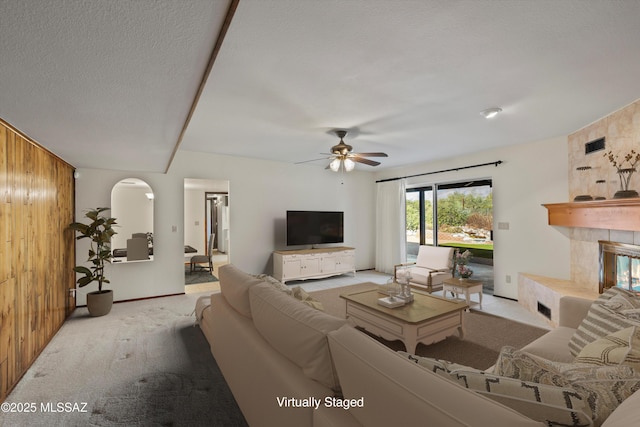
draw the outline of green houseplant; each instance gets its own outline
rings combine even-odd
[[[70,223],[70,228],[78,232],[77,240],[88,238],[92,241],[88,254],[88,261],[92,263],[92,267],[80,266],[75,266],[73,271],[85,275],[77,279],[78,286],[83,287],[93,282],[98,282],[98,291],[87,293],[87,308],[92,316],[101,316],[109,313],[113,302],[113,290],[102,290],[103,283],[111,283],[105,276],[105,264],[112,259],[111,246],[111,239],[113,235],[117,234],[113,227],[116,223],[116,219],[103,214],[111,209],[102,207],[86,211],[85,216],[91,221],[87,224],[76,222]]]

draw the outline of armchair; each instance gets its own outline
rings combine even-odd
[[[410,286],[421,289],[425,289],[430,293],[441,290],[443,287],[442,282],[448,277],[453,277],[453,272],[455,267],[453,258],[454,248],[422,245],[419,248],[417,259],[415,263],[409,263],[399,264],[394,267],[394,277],[396,280],[405,276],[408,270],[411,276]]]

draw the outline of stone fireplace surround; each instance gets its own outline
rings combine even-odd
[[[572,201],[575,196],[585,194],[604,197],[609,200],[619,188],[619,179],[615,170],[604,154],[610,150],[623,155],[633,149],[637,151],[640,144],[640,99],[633,103],[579,130],[568,136],[569,170],[569,192],[568,199],[564,201],[548,201],[551,203]],[[600,271],[600,253],[599,240],[640,246],[640,230],[615,230],[602,228],[554,227],[570,240],[570,249],[571,275],[570,280],[563,280],[523,273],[519,273],[518,288],[518,302],[532,312],[538,313],[553,326],[557,326],[558,316],[558,303],[561,296],[568,295],[594,299],[599,295]],[[605,137],[605,149],[585,154],[585,143]],[[632,177],[630,188],[640,190],[640,170]],[[588,165],[590,169],[581,168]]]
[[[614,286],[618,283],[618,276],[625,277],[628,271],[618,271],[616,259],[619,256],[640,259],[640,245],[636,245],[606,241],[598,241],[599,252],[598,256],[599,276],[597,290],[592,286],[585,287],[568,280],[563,280],[528,274],[519,274],[519,303],[532,312],[541,315],[553,326],[558,326],[559,320],[559,302],[560,298],[567,295],[590,299],[596,299],[603,289]],[[633,277],[638,277],[636,272]]]

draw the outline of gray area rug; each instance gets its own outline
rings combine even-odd
[[[472,310],[465,314],[465,336],[463,341],[456,335],[451,336],[442,341],[430,345],[418,344],[416,351],[417,355],[445,360],[484,370],[494,365],[502,347],[507,345],[520,348],[546,333],[546,330],[508,319]],[[344,318],[346,309],[345,301],[339,297],[340,294],[354,292],[373,288],[371,284],[359,284],[345,287],[313,292],[309,293],[312,297],[322,302],[327,313]],[[373,336],[376,339],[394,350],[405,350],[404,344],[400,341],[389,341]]]
[[[193,294],[116,304],[109,315],[98,318],[89,317],[86,308],[79,308],[65,324],[8,397],[6,402],[35,402],[38,410],[33,413],[10,413],[0,415],[0,425],[7,426],[248,426],[211,353],[207,342],[191,314],[199,294]],[[40,409],[51,402],[78,404],[78,411],[47,412]]]
[[[206,269],[198,268],[192,272],[190,270],[190,266],[186,264],[185,271],[185,285],[189,285],[203,283],[218,281],[219,279],[211,273]]]

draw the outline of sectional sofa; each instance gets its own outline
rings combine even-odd
[[[230,264],[219,269],[221,292],[199,300],[196,309],[199,323],[214,356],[248,423],[252,426],[306,426],[329,427],[409,425],[456,426],[489,426],[602,425],[606,427],[640,425],[640,393],[635,392],[640,381],[631,367],[622,379],[600,378],[599,381],[622,393],[612,410],[594,413],[593,404],[601,397],[565,380],[561,372],[569,372],[575,358],[568,346],[590,308],[591,302],[573,298],[563,300],[561,326],[532,343],[521,351],[505,348],[497,361],[494,372],[484,372],[454,364],[393,351],[350,325],[348,321],[324,313],[312,299],[301,290],[282,285],[267,276],[251,276]],[[581,377],[573,372],[573,379]],[[530,375],[525,379],[517,376]]]

